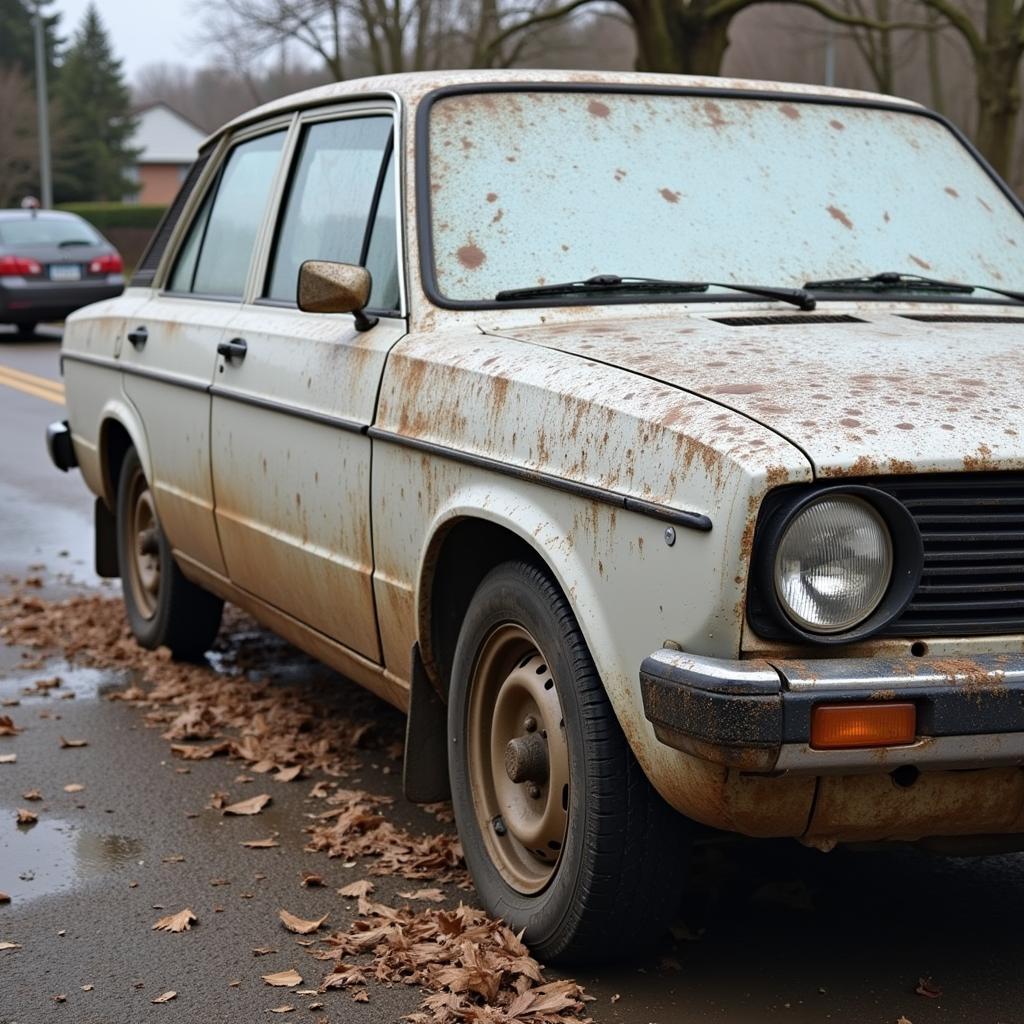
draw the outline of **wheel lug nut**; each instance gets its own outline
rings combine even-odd
[[[498,815],[492,821],[492,828],[496,835],[501,836],[506,835],[507,829],[502,816]]]
[[[537,722],[534,716],[530,715],[526,717],[524,724],[524,728],[526,732],[531,733],[537,729]]]
[[[532,783],[528,788],[528,795],[533,799],[538,799],[540,796],[540,790],[538,786]]]

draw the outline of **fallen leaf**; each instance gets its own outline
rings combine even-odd
[[[913,1024],[909,1019],[902,1015],[897,1019],[896,1024]]]
[[[287,769],[283,769],[273,776],[274,781],[284,783],[293,781],[298,778],[302,771],[302,766],[298,765]]]
[[[167,1003],[176,998],[177,992],[173,990],[170,990],[151,1000],[151,1004],[162,1004]]]
[[[277,952],[273,947],[258,947],[251,950],[254,956],[262,956],[271,954]]]
[[[88,741],[79,739],[69,740],[62,736],[60,738],[60,746],[62,749],[67,748],[80,748],[88,746]]]
[[[178,913],[166,916],[160,919],[152,926],[152,930],[158,930],[176,933],[191,929],[191,924],[199,920],[191,909],[186,908]]]
[[[12,764],[17,762],[17,754],[12,753],[0,755],[0,764]]]
[[[280,987],[294,987],[302,982],[302,977],[294,968],[261,976],[265,983],[271,986]]]
[[[621,998],[621,994],[616,993],[611,996],[610,1001],[613,1004],[617,1003]]]
[[[198,745],[179,743],[173,743],[169,746],[173,754],[184,760],[199,760],[208,759],[223,753],[227,753],[231,745],[225,741],[210,745]]]
[[[279,1014],[294,1012],[295,1007],[291,1005],[284,1005],[274,1008],[270,1008],[268,1012]]]
[[[62,1003],[66,1002],[67,998],[66,994],[58,994],[51,997],[54,1002],[58,1003]]]
[[[43,799],[41,792],[37,789],[32,789],[22,794],[22,798],[29,801],[39,801]]]
[[[174,854],[161,858],[162,863],[180,863],[186,860],[185,856],[180,854]]]
[[[367,896],[374,891],[376,885],[367,879],[363,879],[349,884],[337,890],[338,895],[348,898],[361,898]]]
[[[94,984],[87,984],[82,986],[81,985],[81,990],[86,992],[90,992],[94,990]]]
[[[322,876],[316,873],[310,872],[303,872],[300,885],[304,887],[321,887],[326,885]]]
[[[60,687],[62,681],[60,676],[51,677],[37,680],[32,684],[36,690],[43,692],[47,692],[48,690]]]
[[[17,823],[20,825],[29,825],[37,823],[38,819],[38,814],[22,808],[17,809]]]
[[[0,941],[0,951],[9,950],[19,949],[23,948],[20,944],[8,941]]]
[[[228,983],[229,987],[236,988],[240,987],[242,981],[238,980],[233,980]]]
[[[436,888],[421,888],[413,891],[402,891],[397,894],[400,898],[412,900],[419,900],[438,903],[443,902],[446,897],[440,889]]]
[[[64,791],[68,793],[75,793],[83,791],[85,789],[84,785],[76,783],[71,783],[63,787]]]
[[[290,931],[299,934],[310,934],[318,930],[322,924],[326,921],[329,915],[327,913],[320,918],[315,920],[308,920],[300,918],[283,909],[279,910],[279,917],[283,925]]]
[[[17,735],[24,730],[16,726],[10,716],[4,715],[0,715],[0,736],[12,736]]]
[[[231,884],[230,880],[221,878],[216,878],[210,880],[209,884],[214,887],[227,885]]]
[[[271,798],[269,794],[260,794],[256,796],[224,807],[222,812],[226,815],[254,815],[260,813],[265,806],[270,802]]]
[[[241,842],[242,847],[253,849],[263,849],[277,847],[280,845],[276,838],[270,837],[264,839],[252,840]]]
[[[359,989],[353,995],[353,1001],[361,1003],[369,1003],[369,993],[364,989]]]
[[[918,994],[933,999],[941,997],[943,993],[942,988],[937,985],[930,977],[919,977],[915,992]]]

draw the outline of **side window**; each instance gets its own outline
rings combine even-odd
[[[218,181],[196,215],[179,256],[169,284],[169,291],[238,298],[242,297],[254,245],[280,158],[286,132],[278,131],[240,144],[232,150],[226,160]]]
[[[370,228],[378,195],[384,208],[384,193],[380,188],[385,158],[390,153],[392,122],[389,116],[366,116],[313,124],[305,129],[283,210],[264,295],[278,301],[295,302],[299,267],[305,260],[320,259],[353,264],[368,263],[367,251],[374,248]],[[389,265],[383,226],[371,269],[376,283],[379,271],[384,292],[394,293],[396,302],[386,304],[386,309],[397,304],[397,266]],[[390,262],[395,263],[393,195],[388,195],[392,228]],[[371,305],[376,307],[379,288],[375,284]]]

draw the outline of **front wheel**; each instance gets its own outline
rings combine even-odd
[[[211,646],[219,628],[224,602],[186,579],[174,560],[170,545],[160,525],[151,488],[145,476],[136,450],[132,447],[126,455],[120,471],[116,511],[117,550],[124,602],[133,634],[141,646],[151,649],[166,645],[177,659],[193,659],[199,657]]]
[[[449,761],[454,811],[469,868],[484,906],[516,931],[522,929],[535,954],[546,960],[595,962],[641,951],[658,942],[676,910],[685,877],[688,846],[684,820],[667,806],[648,783],[623,736],[572,611],[558,587],[539,568],[512,561],[495,568],[480,584],[464,620],[454,658],[448,709]]]

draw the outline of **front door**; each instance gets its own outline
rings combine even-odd
[[[405,332],[398,271],[397,193],[392,162],[393,113],[378,106],[354,107],[342,113],[308,115],[302,124],[272,237],[265,239],[266,269],[252,302],[246,303],[230,325],[232,348],[220,358],[212,392],[211,444],[217,526],[228,574],[233,583],[369,659],[381,660],[372,587],[373,559],[370,518],[370,442],[364,431],[373,419],[378,389],[388,351]],[[365,265],[374,279],[370,307],[380,320],[371,330],[357,332],[352,315],[300,313],[295,304],[299,266],[310,258]]]

